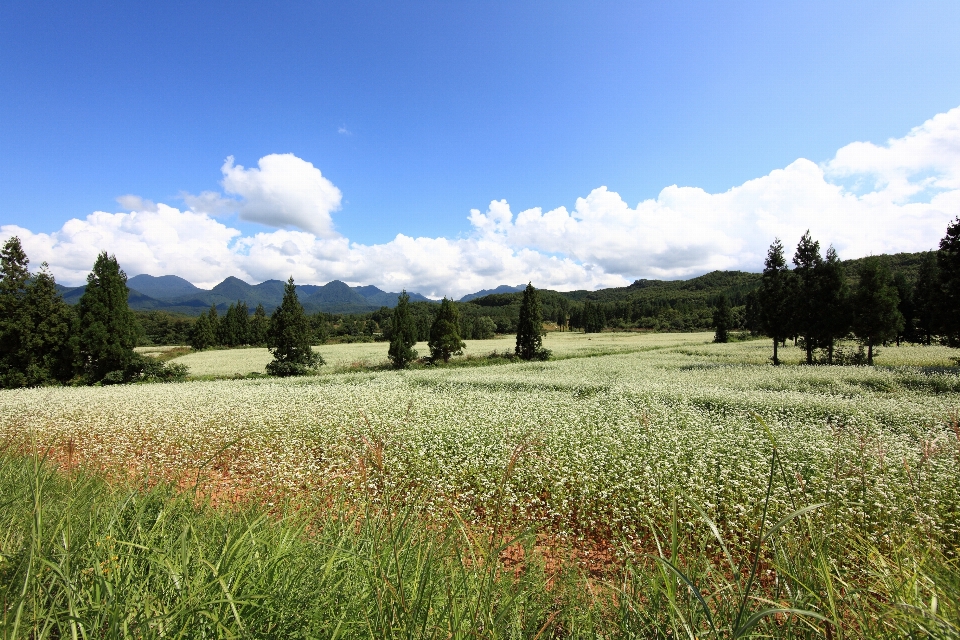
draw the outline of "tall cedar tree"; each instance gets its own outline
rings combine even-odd
[[[898,308],[899,302],[897,291],[889,270],[885,264],[874,256],[864,261],[860,271],[860,279],[853,299],[854,315],[853,330],[859,340],[868,346],[868,365],[873,365],[873,346],[894,338],[903,327],[903,318]]]
[[[834,249],[831,245],[827,251],[825,260],[815,267],[816,291],[816,305],[819,310],[818,318],[813,330],[816,346],[827,349],[827,362],[832,365],[835,342],[850,332],[852,320],[850,305],[850,295],[843,267]]]
[[[285,285],[282,303],[272,314],[267,337],[267,345],[275,359],[266,366],[267,373],[278,376],[302,375],[324,364],[323,358],[312,350],[312,335],[310,323],[298,298],[292,275]]]
[[[819,242],[813,241],[808,230],[801,238],[794,256],[793,261],[795,266],[794,273],[797,279],[797,285],[792,303],[795,312],[794,325],[796,333],[802,337],[806,353],[806,364],[813,364],[813,351],[816,345],[815,337],[820,319],[819,296],[818,286],[817,269],[823,262],[820,252]]]
[[[758,293],[760,331],[773,340],[773,352],[772,361],[775,366],[779,366],[778,346],[792,334],[797,283],[795,276],[787,266],[783,251],[783,245],[778,238],[769,247]]]
[[[917,279],[915,283],[912,296],[916,321],[916,330],[917,336],[923,344],[930,345],[933,336],[939,331],[939,313],[942,293],[936,252],[927,252],[923,257],[919,267]]]
[[[215,306],[211,306],[209,313],[202,313],[195,323],[192,330],[191,347],[195,350],[201,350],[216,346],[218,342]]]
[[[26,300],[30,275],[28,269],[29,262],[18,237],[12,237],[4,245],[0,253],[0,386],[7,388],[21,387],[27,384],[26,370],[29,363],[29,344],[31,340],[31,325]]]
[[[32,333],[29,349],[31,362],[26,371],[29,385],[41,385],[67,382],[74,376],[77,342],[75,337],[77,320],[74,311],[62,298],[56,287],[55,279],[49,271],[47,263],[43,263],[40,272],[35,274],[28,288],[26,299]]]
[[[950,346],[960,346],[960,215],[948,226],[946,235],[941,239],[937,256],[942,294],[939,312],[939,317],[940,332],[948,339]]]
[[[417,356],[417,351],[413,348],[417,341],[417,329],[409,307],[409,296],[404,289],[398,298],[397,306],[393,310],[391,329],[391,337],[388,352],[388,357],[395,368],[400,369],[406,368]]]
[[[263,305],[259,303],[249,324],[249,344],[256,346],[265,346],[269,327],[269,320],[266,315]]]
[[[238,301],[235,305],[231,304],[225,316],[220,324],[219,337],[220,344],[224,346],[233,347],[248,344],[249,340],[248,336],[249,332],[249,311],[246,303],[242,301]]]
[[[713,323],[715,330],[714,343],[725,343],[729,342],[729,332],[732,326],[733,321],[732,314],[728,298],[725,294],[721,294],[718,299],[713,315]]]
[[[894,275],[894,285],[897,290],[900,301],[898,308],[904,320],[904,325],[900,332],[896,335],[896,343],[899,347],[902,341],[918,342],[918,337],[916,331],[916,312],[913,297],[913,291],[909,284],[905,275],[902,271],[897,271]]]
[[[113,382],[129,379],[139,359],[133,350],[137,343],[139,329],[135,316],[128,306],[128,289],[126,285],[126,274],[121,270],[115,257],[104,252],[99,255],[87,280],[86,288],[77,305],[79,324],[79,355],[83,372],[90,383],[102,381],[111,373],[109,380]]]
[[[515,352],[517,356],[524,360],[542,359],[543,355],[542,338],[544,333],[542,310],[538,292],[529,282],[524,291],[519,312],[518,328],[516,338]]]
[[[431,327],[428,344],[431,354],[431,358],[435,361],[441,359],[445,362],[449,362],[451,355],[461,355],[465,344],[461,339],[459,332],[459,313],[454,302],[444,297],[439,311]]]

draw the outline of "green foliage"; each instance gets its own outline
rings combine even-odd
[[[406,368],[417,356],[417,351],[413,348],[417,341],[416,326],[410,313],[409,304],[409,297],[404,289],[398,299],[398,303],[393,312],[390,343],[388,351],[388,357],[395,368],[400,369]]]
[[[794,316],[793,305],[796,293],[797,281],[794,275],[787,266],[783,251],[783,246],[779,239],[775,239],[768,250],[757,298],[759,327],[761,332],[773,339],[773,351],[772,361],[775,366],[780,364],[778,353],[778,344],[789,337],[793,328]]]
[[[915,326],[917,339],[927,345],[931,344],[933,336],[938,333],[942,295],[941,284],[936,252],[927,252],[920,266],[917,279],[912,294],[916,320]]]
[[[113,372],[111,379],[121,376],[126,377],[137,356],[133,350],[137,343],[140,331],[135,318],[127,303],[126,274],[121,270],[116,258],[104,252],[99,255],[87,280],[86,289],[77,306],[79,321],[79,352],[81,368],[88,382],[93,383],[103,380],[107,374]]]
[[[244,345],[250,343],[249,309],[246,303],[242,301],[238,301],[236,305],[230,304],[226,314],[220,324],[218,334],[219,342],[220,346],[233,347]]]
[[[543,317],[538,292],[529,282],[523,293],[518,322],[515,351],[516,355],[525,360],[547,360],[550,353],[542,348],[543,324]]]
[[[268,374],[282,377],[304,374],[324,364],[323,358],[312,350],[312,333],[309,321],[298,299],[292,275],[285,285],[283,301],[272,314],[267,337],[267,345],[274,358],[266,367]]]
[[[256,346],[262,346],[266,345],[267,335],[269,328],[269,319],[266,315],[262,302],[256,308],[253,317],[250,321],[249,328],[249,344]]]
[[[191,342],[191,347],[195,350],[201,350],[218,345],[218,328],[219,322],[215,305],[212,305],[208,313],[201,314],[198,318],[193,327]]]
[[[713,314],[713,322],[715,329],[714,343],[725,343],[729,342],[729,334],[733,321],[729,302],[726,296],[721,294],[718,299],[716,307]]]
[[[826,259],[817,266],[814,273],[816,281],[816,296],[815,305],[819,310],[818,320],[814,324],[814,338],[816,347],[827,350],[827,363],[832,364],[833,354],[835,342],[849,333],[852,320],[849,289],[843,267],[837,256],[836,252],[831,245],[826,253]]]
[[[0,253],[0,387],[15,387],[45,385],[69,380],[73,374],[75,342],[70,339],[75,319],[72,311],[57,292],[54,279],[44,263],[40,272],[32,277],[28,270],[29,261],[17,237],[12,237],[4,245]]]
[[[868,348],[867,364],[873,366],[873,349],[875,345],[894,338],[903,326],[904,320],[898,308],[900,299],[887,266],[878,260],[866,260],[861,268],[860,279],[853,299],[854,311],[853,329],[855,334]]]
[[[143,331],[142,340],[140,346],[158,346],[191,345],[193,340],[193,330],[198,318],[192,316],[160,310],[152,311],[133,311]]]
[[[428,343],[431,354],[433,361],[442,360],[447,363],[452,355],[460,355],[465,345],[459,335],[459,314],[456,303],[444,297],[439,310],[430,329],[430,337]]]
[[[946,336],[952,346],[960,346],[960,215],[948,227],[945,235],[940,242],[937,257],[941,286],[940,316],[939,321],[942,334]]]

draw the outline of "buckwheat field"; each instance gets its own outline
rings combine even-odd
[[[95,471],[118,481],[168,482],[192,489],[220,505],[262,504],[277,510],[293,501],[318,505],[337,497],[358,508],[411,508],[423,522],[460,522],[471,531],[494,526],[533,532],[548,557],[563,548],[579,561],[581,569],[603,577],[649,558],[674,558],[671,565],[687,577],[736,579],[723,557],[751,558],[757,534],[779,522],[794,544],[834,546],[837,551],[824,571],[850,583],[836,587],[841,601],[870,580],[866,549],[888,551],[920,546],[948,563],[960,545],[960,379],[947,368],[954,352],[944,347],[883,347],[875,368],[798,366],[801,351],[787,346],[780,353],[789,364],[778,368],[769,365],[770,345],[765,341],[710,345],[710,335],[548,336],[544,344],[559,358],[548,362],[393,371],[343,372],[349,361],[380,361],[385,345],[341,345],[324,347],[328,373],[300,379],[205,380],[183,383],[0,391],[0,436],[8,447],[39,451],[65,467]],[[763,598],[796,607],[800,601],[826,618],[839,617],[826,626],[812,617],[807,631],[841,628],[839,620],[856,606],[830,613],[826,596],[776,591],[776,549],[764,552]],[[205,358],[217,361],[201,373],[250,371],[253,349],[192,354],[182,360],[193,365]],[[936,584],[924,584],[918,597],[928,609]],[[495,341],[471,347],[478,353],[506,348]],[[709,629],[692,619],[672,628]],[[930,627],[952,635],[956,621]]]

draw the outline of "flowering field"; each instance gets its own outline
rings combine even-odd
[[[832,528],[879,532],[891,527],[920,527],[940,541],[960,541],[960,434],[957,430],[960,382],[956,374],[902,364],[938,365],[949,362],[950,350],[938,347],[885,348],[880,358],[901,364],[891,368],[768,366],[766,341],[712,345],[701,335],[601,337],[594,348],[582,333],[547,338],[557,354],[619,348],[633,352],[493,367],[352,373],[296,379],[229,380],[114,387],[27,389],[0,393],[0,438],[55,447],[61,456],[67,447],[72,461],[111,473],[150,473],[172,478],[197,477],[218,496],[318,494],[333,488],[392,490],[478,518],[491,508],[510,456],[516,456],[505,494],[516,519],[536,521],[559,535],[640,536],[651,516],[665,513],[675,496],[706,510],[726,531],[748,528],[766,484],[772,442],[756,415],[767,423],[790,475],[772,489],[774,511],[786,511],[792,502],[829,503],[817,516]],[[345,361],[384,345],[326,346],[329,363],[340,353]],[[204,352],[196,356],[234,357],[250,350]],[[799,350],[787,348],[787,358],[799,357]]]
[[[544,344],[557,357],[566,357],[637,350],[668,344],[703,344],[711,341],[712,333],[682,334],[618,333],[592,334],[588,336],[578,333],[557,332],[545,335]],[[263,373],[266,365],[273,358],[265,347],[225,350],[210,350],[188,354],[177,358],[176,362],[189,366],[191,376],[204,377],[222,377],[247,374],[252,372]],[[388,342],[318,345],[313,349],[322,355],[326,363],[320,373],[337,373],[355,366],[371,367],[387,362]],[[492,339],[467,341],[463,357],[483,356],[495,352],[514,351],[515,336],[504,336]],[[429,356],[429,349],[425,341],[415,346],[420,356]],[[159,350],[163,348],[144,348]]]

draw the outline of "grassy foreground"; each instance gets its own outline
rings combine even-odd
[[[55,470],[39,458],[0,457],[2,555],[0,559],[0,626],[4,638],[214,638],[231,637],[322,638],[753,637],[955,638],[960,631],[960,565],[931,550],[923,539],[908,539],[880,548],[865,538],[836,539],[811,527],[804,515],[817,506],[804,506],[776,523],[761,519],[742,559],[734,542],[724,540],[708,517],[686,524],[677,505],[666,530],[656,530],[657,554],[632,560],[600,577],[585,574],[572,563],[549,564],[535,549],[535,536],[508,537],[497,525],[482,533],[453,517],[446,526],[431,526],[411,508],[394,509],[387,496],[359,512],[352,500],[323,505],[288,504],[269,513],[261,508],[217,509],[190,493],[163,487],[140,489],[111,487],[98,478]],[[771,483],[779,470],[776,454],[771,459]]]

